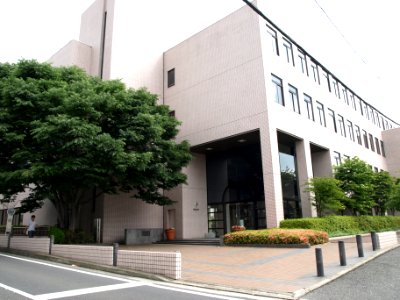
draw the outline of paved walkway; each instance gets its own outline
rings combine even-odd
[[[372,251],[372,246],[369,236],[363,236],[364,258],[359,258],[355,238],[344,239],[347,259],[347,266],[343,267],[340,266],[337,240],[326,244],[304,249],[286,248],[245,247],[174,245],[150,245],[120,246],[121,249],[156,251],[180,251],[182,255],[182,283],[191,284],[197,284],[238,291],[242,290],[247,293],[291,299],[295,299],[303,295],[307,292],[330,281],[360,265],[389,250]],[[323,254],[325,277],[317,277],[316,271],[315,252],[316,247],[321,247]]]

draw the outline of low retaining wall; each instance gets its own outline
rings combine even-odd
[[[93,245],[95,246],[81,245],[64,245],[54,244],[52,247],[51,254],[57,256],[89,262],[106,265],[113,265],[113,246],[101,246]]]
[[[149,273],[163,275],[175,279],[181,279],[181,252],[154,252],[140,251],[118,250],[118,261],[117,266],[128,268]]]
[[[391,231],[387,232],[384,232],[376,233],[377,238],[378,242],[379,248],[382,249],[394,246],[398,244],[398,240],[397,235],[395,231]]]
[[[3,234],[4,235],[0,235],[0,247],[6,248],[7,246],[8,248],[8,236],[7,236]]]
[[[50,238],[46,237],[40,238],[32,238],[22,237],[16,236],[18,237],[12,237],[10,240],[10,248],[12,249],[23,250],[32,252],[37,253],[47,254],[49,253],[50,243]]]
[[[156,252],[140,251],[118,250],[118,243],[113,246],[87,245],[72,245],[52,244],[52,239],[45,237],[41,237],[29,238],[25,236],[14,236],[10,237],[5,235],[0,235],[0,247],[5,248],[13,249],[42,254],[53,255],[80,261],[104,265],[115,266],[158,275],[162,275],[174,279],[181,279],[181,267],[182,265],[180,252]]]

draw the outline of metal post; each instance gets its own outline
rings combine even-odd
[[[377,238],[376,232],[371,232],[372,249],[374,251],[378,250],[380,249]]]
[[[7,249],[10,249],[11,239],[11,235],[12,237],[11,233],[8,233],[7,236]]]
[[[346,266],[347,264],[346,259],[345,246],[344,241],[339,241],[338,244],[340,260],[340,265],[342,266]]]
[[[320,248],[316,248],[315,251],[316,257],[317,275],[319,277],[324,277],[324,269],[323,262],[322,249]]]
[[[113,266],[117,266],[118,257],[118,253],[119,245],[118,243],[114,243],[113,246]]]
[[[54,235],[51,235],[50,238],[49,253],[50,256],[52,253],[52,247],[54,243]]]
[[[362,236],[360,235],[356,235],[356,239],[358,252],[358,256],[360,257],[364,257],[363,245],[362,240]]]

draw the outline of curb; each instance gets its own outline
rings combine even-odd
[[[298,299],[308,293],[322,286],[327,284],[348,273],[369,262],[384,254],[397,248],[400,247],[400,245],[396,245],[380,250],[370,257],[365,259],[364,260],[349,267],[344,270],[337,273],[328,278],[325,279],[318,283],[311,286],[310,287],[301,289],[294,292],[293,293],[294,298],[291,299]]]

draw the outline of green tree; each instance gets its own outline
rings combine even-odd
[[[157,97],[143,89],[138,90],[128,89],[119,80],[103,81],[98,78],[89,76],[81,69],[74,67],[55,68],[48,64],[22,60],[15,64],[0,64],[0,192],[6,201],[12,201],[16,193],[30,189],[29,195],[22,202],[21,211],[31,211],[41,206],[44,199],[49,199],[56,207],[60,224],[63,228],[76,229],[82,205],[95,190],[102,193],[134,192],[136,197],[150,203],[161,205],[170,204],[171,200],[162,194],[162,190],[168,190],[186,181],[186,176],[180,171],[191,159],[188,142],[177,143],[173,140],[177,136],[179,122],[171,116],[167,106],[157,104]]]
[[[391,210],[393,215],[395,214],[395,211],[400,211],[400,180],[398,177],[395,181],[395,183],[393,186],[392,193],[389,201],[387,205],[387,208]]]
[[[357,157],[347,159],[341,164],[334,167],[335,178],[340,181],[340,187],[345,194],[346,197],[343,203],[348,209],[352,210],[354,214],[369,214],[375,205],[375,203],[371,196],[373,189],[372,179],[373,177],[373,172],[368,165]]]
[[[312,205],[316,208],[317,213],[318,217],[323,217],[326,210],[342,210],[346,207],[341,203],[345,197],[345,195],[339,186],[340,182],[334,178],[330,177],[313,177],[315,178],[310,178],[307,184],[306,191],[311,192],[310,196]]]
[[[372,181],[373,187],[371,197],[376,204],[375,208],[377,215],[385,215],[387,208],[389,202],[392,196],[394,187],[394,180],[387,171],[381,171],[379,172],[373,173]]]

